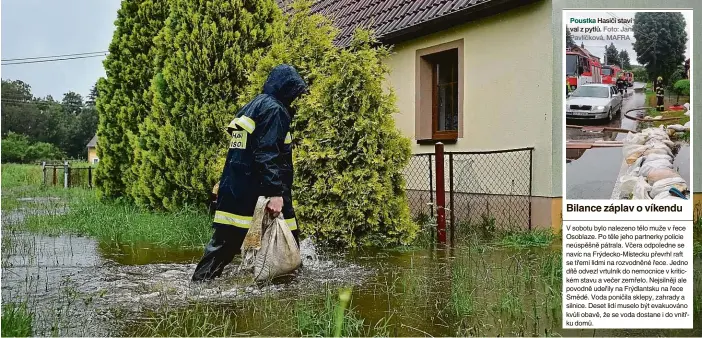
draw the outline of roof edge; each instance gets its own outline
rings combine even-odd
[[[395,44],[438,32],[466,23],[485,18],[530,4],[543,1],[544,0],[490,0],[465,9],[396,31],[377,37],[382,42],[388,44]]]

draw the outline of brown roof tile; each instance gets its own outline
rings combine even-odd
[[[361,27],[373,30],[380,39],[403,31],[458,12],[470,11],[476,7],[490,2],[497,3],[527,3],[533,1],[514,0],[383,0],[318,0],[310,7],[313,12],[322,14],[333,20],[339,31],[336,43],[342,46],[348,45],[355,29]],[[277,0],[282,9],[287,10],[287,5],[293,0]]]

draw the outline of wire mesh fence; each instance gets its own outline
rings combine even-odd
[[[95,168],[91,166],[85,167],[71,167],[69,163],[67,162],[62,164],[54,163],[50,164],[42,163],[42,181],[45,186],[62,186],[66,188],[75,187],[79,187],[90,188],[94,187],[95,179]]]
[[[490,226],[502,229],[531,228],[532,147],[506,150],[478,152],[446,152],[444,156],[444,179],[447,222],[453,225],[465,225],[490,223]],[[411,212],[416,219],[435,216],[436,186],[436,158],[436,154],[415,154],[404,172],[407,194]]]

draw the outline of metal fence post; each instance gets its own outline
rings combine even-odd
[[[433,195],[434,191],[433,182],[432,158],[432,157],[431,153],[428,155],[429,173],[429,181],[430,205],[430,214],[432,218],[434,215],[434,208],[433,210],[434,204],[434,199]]]
[[[69,186],[69,181],[68,183],[69,177],[69,166],[68,161],[65,161],[64,164],[64,188],[68,188]]]
[[[531,232],[532,228],[532,196],[533,190],[532,192],[533,170],[533,149],[530,149],[529,152],[529,193],[528,191],[529,197],[529,208],[528,223],[528,227]]]
[[[449,194],[450,222],[450,226],[451,246],[455,245],[455,239],[456,235],[455,230],[455,225],[454,202],[454,181],[453,158],[453,153],[449,153]]]
[[[443,143],[439,142],[435,145],[436,179],[437,223],[437,238],[440,244],[446,244],[446,229],[445,206],[445,196],[444,161],[444,147]]]
[[[42,163],[42,184],[45,185],[46,185],[46,163],[44,160]]]
[[[92,166],[89,166],[88,169],[88,184],[89,188],[93,188],[92,179]]]

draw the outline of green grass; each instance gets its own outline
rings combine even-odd
[[[1,324],[3,337],[28,337],[32,335],[33,315],[28,312],[25,304],[6,303],[2,305],[2,315]]]
[[[498,243],[506,247],[518,248],[537,247],[547,247],[553,242],[555,235],[549,230],[534,230],[532,231],[524,231],[508,233],[502,236],[502,237]]]
[[[165,247],[176,246],[202,246],[211,236],[211,216],[205,212],[194,208],[186,208],[176,213],[156,212],[142,210],[129,203],[118,201],[105,201],[98,199],[96,189],[79,188],[47,187],[41,185],[41,167],[33,165],[2,164],[2,210],[7,211],[23,207],[27,209],[53,211],[48,215],[27,216],[23,228],[43,234],[56,235],[67,233],[90,236],[105,242],[124,244],[142,243]],[[19,198],[35,198],[38,197],[51,197],[55,199],[39,202],[18,201]],[[64,215],[55,210],[68,210]]]
[[[57,235],[63,233],[70,233],[95,237],[101,241],[128,244],[146,243],[158,246],[200,246],[208,240],[211,234],[211,216],[201,211],[185,209],[175,213],[161,213],[142,210],[126,202],[98,200],[93,191],[84,190],[82,196],[75,196],[68,202],[69,212],[63,215],[43,216],[31,216],[26,221],[26,228],[30,230],[51,235]]]
[[[328,288],[321,302],[317,300],[302,300],[297,302],[294,312],[298,335],[303,336],[326,337],[336,337],[338,331],[345,337],[354,336],[366,336],[366,326],[363,319],[359,318],[353,309],[348,309],[344,310],[345,307],[339,299],[339,294]],[[336,329],[340,325],[340,330]]]
[[[215,336],[220,337],[241,335],[237,330],[237,322],[236,317],[229,309],[216,307],[206,306],[202,304],[197,304],[186,308],[173,308],[167,307],[158,313],[150,313],[150,318],[142,325],[136,328],[134,334],[138,336],[191,337],[202,337]]]

